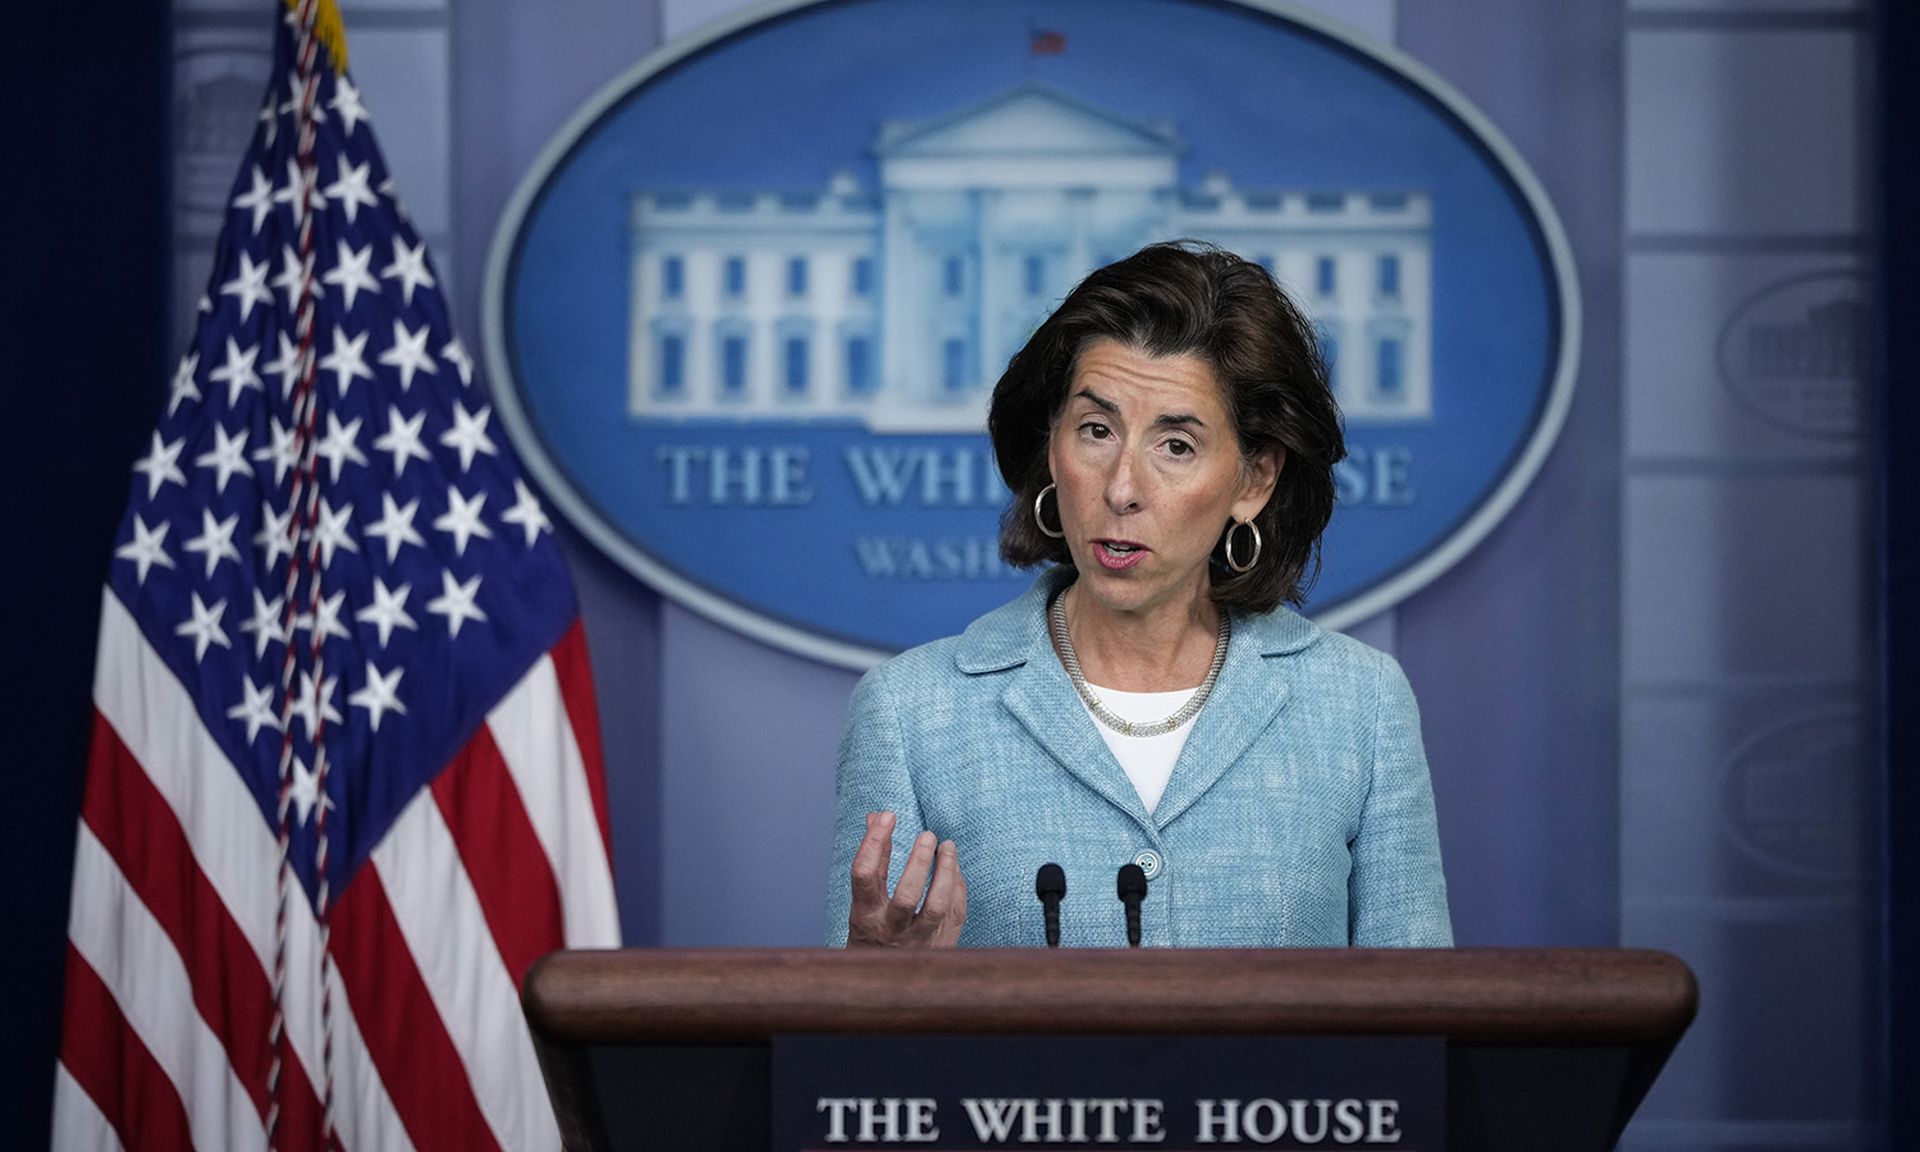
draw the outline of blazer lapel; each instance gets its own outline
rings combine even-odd
[[[1289,661],[1268,658],[1299,650],[1312,640],[1315,627],[1302,618],[1283,609],[1271,615],[1251,618],[1236,616],[1227,658],[1212,693],[1196,718],[1164,792],[1152,815],[1156,827],[1165,828],[1223,777],[1275,720],[1287,702],[1291,690],[1286,669]]]
[[[1134,787],[1089,718],[1051,646],[1044,615],[1052,595],[1071,579],[1071,573],[1055,567],[1042,572],[1022,597],[976,620],[965,632],[956,653],[956,666],[963,675],[1009,673],[1009,683],[1000,696],[1004,706],[1062,768],[1150,832],[1154,827]]]
[[[1066,771],[1146,828],[1154,828],[1137,791],[1094,726],[1044,633],[1024,666],[1017,671],[1001,697],[1006,708]]]

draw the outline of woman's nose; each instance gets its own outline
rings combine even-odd
[[[1108,476],[1104,496],[1110,510],[1117,514],[1137,509],[1139,502],[1139,490],[1136,464],[1130,451],[1118,453],[1113,466]]]

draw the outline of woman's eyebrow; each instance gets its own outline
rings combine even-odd
[[[1168,413],[1157,416],[1153,423],[1157,426],[1189,426],[1203,428],[1208,426],[1198,416],[1191,413]],[[1083,398],[1109,414],[1119,415],[1120,411],[1117,405],[1088,388],[1082,387],[1073,394],[1077,397]]]
[[[1102,410],[1113,415],[1119,415],[1119,409],[1117,405],[1094,392],[1090,389],[1083,387],[1074,394],[1079,397],[1084,398]]]

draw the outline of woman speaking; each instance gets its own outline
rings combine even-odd
[[[1148,880],[1139,916],[1143,944],[1169,946],[1442,946],[1452,943],[1432,797],[1412,691],[1393,659],[1297,615],[1335,499],[1333,465],[1345,454],[1339,414],[1307,322],[1263,268],[1216,248],[1163,243],[1089,274],[1036,331],[996,385],[988,421],[999,467],[1015,498],[1001,525],[1001,552],[1012,565],[1044,567],[1027,593],[953,636],[905,652],[867,673],[854,692],[839,758],[828,940],[849,945],[1034,946],[1046,938],[1035,870],[1058,862],[1070,882],[1059,916],[1062,942],[1086,947],[1124,944],[1115,870],[1133,862]]]

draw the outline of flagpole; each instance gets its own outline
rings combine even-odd
[[[297,465],[289,501],[287,573],[281,633],[287,638],[280,685],[281,746],[278,761],[277,822],[279,865],[277,878],[269,1112],[266,1125],[269,1149],[277,1147],[282,1088],[288,901],[295,881],[290,857],[294,702],[297,647],[293,641],[303,573],[306,579],[310,674],[317,693],[324,693],[324,629],[319,622],[320,589],[319,541],[313,530],[318,504],[314,432],[317,426],[316,367],[313,344],[315,311],[312,201],[318,182],[313,153],[316,136],[313,108],[317,96],[318,0],[301,0],[297,9],[296,68],[301,94],[295,113],[299,191],[291,207],[298,226],[298,254],[301,264],[296,324],[299,372],[292,403]],[[331,1143],[334,1131],[334,1075],[327,870],[325,711],[323,700],[315,705],[312,736],[319,801],[316,816],[316,918],[319,946],[322,1035],[322,1148]]]

